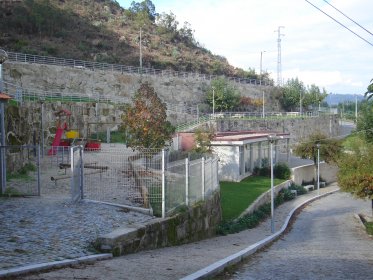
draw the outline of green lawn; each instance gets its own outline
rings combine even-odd
[[[255,176],[251,176],[239,182],[220,182],[221,202],[222,209],[223,221],[231,220],[236,218],[259,196],[266,191],[270,189],[270,178],[266,177]],[[274,179],[274,185],[279,184],[285,180],[278,179]]]

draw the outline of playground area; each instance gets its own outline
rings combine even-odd
[[[64,199],[68,201],[75,200],[74,196],[82,199],[124,206],[136,209],[142,212],[159,216],[163,215],[182,205],[189,205],[209,197],[218,187],[217,158],[201,158],[189,161],[183,159],[170,162],[171,156],[164,150],[151,150],[138,152],[128,148],[123,144],[110,144],[102,143],[99,149],[88,150],[81,148],[80,153],[75,151],[78,147],[55,146],[46,148],[46,152],[41,157],[39,151],[35,152],[35,147],[31,146],[15,153],[6,152],[8,156],[13,156],[13,160],[22,157],[23,166],[32,166],[21,175],[19,171],[8,174],[5,194],[12,196],[40,196],[48,199]],[[54,153],[47,153],[53,149]]]

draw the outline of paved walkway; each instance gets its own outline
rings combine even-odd
[[[35,197],[28,198],[0,198],[0,270],[33,264],[76,258],[93,254],[97,254],[90,245],[98,235],[108,233],[121,226],[133,223],[144,223],[152,219],[150,216],[135,212],[125,212],[121,208],[90,202],[84,202],[77,204],[72,204],[70,199]]]
[[[260,252],[240,266],[234,273],[224,273],[217,279],[240,279],[244,280],[257,279],[323,279],[338,280],[361,279],[372,279],[373,257],[373,241],[358,224],[356,218],[351,214],[369,211],[371,201],[355,200],[348,194],[339,192],[313,202],[302,211],[294,223],[290,232],[277,241],[268,249]]]
[[[17,278],[18,279],[108,279],[179,279],[199,270],[211,264],[237,252],[271,235],[270,228],[270,221],[268,220],[254,229],[243,231],[239,233],[225,236],[221,236],[193,243],[175,247],[171,247],[137,253],[116,258],[109,260],[97,262],[92,265],[82,265],[72,268],[66,268],[52,271],[47,273],[35,274]],[[276,230],[279,230],[290,211],[298,205],[318,194],[314,191],[305,195],[299,196],[295,200],[285,203],[275,210],[275,222]],[[334,184],[326,188],[321,189],[321,193],[329,192],[338,189],[338,186]]]

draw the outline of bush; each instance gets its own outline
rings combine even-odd
[[[285,163],[276,163],[274,167],[273,173],[274,171],[274,177],[280,179],[288,180],[290,178],[291,172],[289,166]]]
[[[295,198],[296,194],[291,192],[289,189],[283,189],[279,192],[282,193],[284,200],[285,201],[289,201]]]
[[[296,190],[298,195],[306,194],[307,192],[307,190],[302,186],[297,185],[293,183],[288,187],[288,190]]]

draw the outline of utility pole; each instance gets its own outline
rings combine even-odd
[[[281,28],[284,28],[284,26],[279,26],[277,31],[274,31],[278,33],[278,37],[277,41],[278,45],[278,52],[277,69],[277,85],[280,86],[282,85],[282,70],[281,53],[281,36],[284,36],[284,34],[281,34]]]
[[[357,125],[358,111],[357,96],[358,95],[355,95],[355,122]]]
[[[260,58],[260,81],[262,81],[262,63],[263,53],[267,51],[261,51]]]
[[[142,29],[140,26],[140,33],[139,42],[140,56],[139,60],[140,64],[140,73],[142,76]]]

